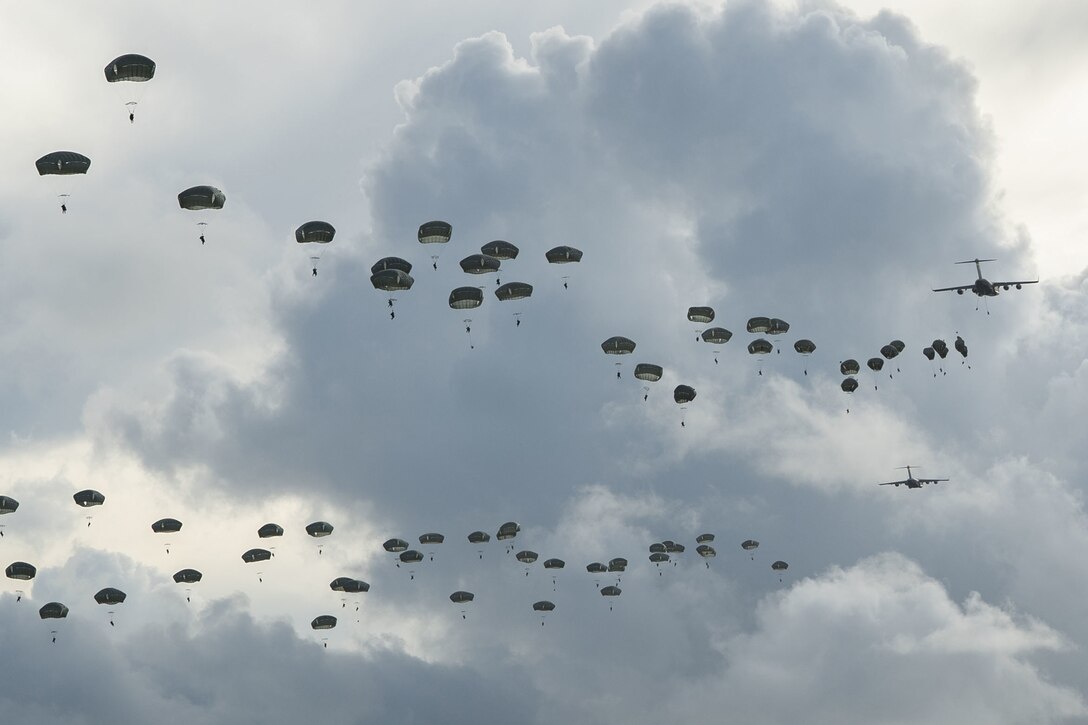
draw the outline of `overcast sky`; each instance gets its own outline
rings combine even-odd
[[[195,2],[183,13],[117,1],[90,8],[36,4],[12,10],[0,30],[0,87],[6,100],[0,160],[0,423],[0,491],[22,505],[0,520],[2,563],[33,562],[37,578],[0,587],[1,711],[15,722],[236,722],[475,722],[500,716],[525,722],[643,723],[729,717],[755,723],[1088,723],[1088,580],[1083,411],[1088,402],[1088,273],[1085,153],[1088,11],[1079,3],[800,2],[654,3],[321,3],[319,8]],[[522,250],[497,276],[535,285],[530,300],[498,302],[494,276],[465,276],[457,262],[497,238]],[[157,60],[130,125],[122,90],[104,82],[103,66],[129,51]],[[391,254],[413,262],[414,288],[395,295],[396,319],[369,280],[371,263]],[[975,256],[989,279],[1041,281],[987,300],[929,290],[973,281]],[[864,368],[853,396],[840,391],[839,361],[871,358],[895,338],[907,347],[878,374]],[[777,316],[792,326],[763,360],[748,354],[747,318]],[[445,533],[417,568],[395,567],[382,541]],[[690,305],[710,305],[735,337],[715,353],[684,315]],[[464,537],[512,519],[523,527],[513,546],[541,554],[526,567],[497,540],[477,548]],[[56,149],[91,157],[86,176],[38,177],[33,161]],[[197,214],[178,208],[177,192],[200,183],[223,189],[225,208]],[[266,521],[286,528],[269,563],[242,563]],[[335,225],[335,241],[315,251],[294,241],[295,227],[316,218]],[[951,482],[916,490],[882,486],[908,464]],[[586,573],[588,562],[630,559],[614,601],[598,593],[617,578]],[[421,247],[415,230],[430,218],[454,225],[449,245]],[[458,285],[484,286],[480,309],[451,311],[446,297]],[[931,364],[921,348],[960,334],[970,351]],[[652,565],[647,547],[668,538],[688,547],[675,563]],[[547,265],[543,252],[564,243],[585,251],[579,265]],[[337,575],[369,581],[369,593],[343,596],[328,589]],[[599,344],[615,334],[635,340],[634,355],[606,357]],[[718,556],[706,566],[693,551],[700,533],[715,533]],[[105,493],[105,506],[79,510],[70,497],[84,487]],[[644,384],[630,374],[638,361],[663,365],[662,380]],[[103,586],[121,587],[129,599],[112,609],[92,599]],[[54,600],[71,608],[66,621],[40,621],[37,608]],[[185,526],[167,541],[149,525],[167,515]],[[336,526],[320,543],[303,532],[316,519]],[[171,576],[188,566],[205,579],[187,589]],[[671,397],[681,382],[698,393],[682,410]],[[318,614],[339,616],[335,630],[310,630]],[[455,589],[476,593],[467,607],[448,601]],[[792,350],[800,337],[817,344],[807,359]],[[557,606],[543,617],[531,605],[547,598]]]

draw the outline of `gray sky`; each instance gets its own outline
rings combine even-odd
[[[4,520],[3,561],[34,562],[38,578],[0,591],[5,678],[0,708],[30,722],[145,721],[167,710],[179,721],[289,722],[319,711],[328,722],[479,721],[498,711],[527,722],[689,721],[729,712],[750,722],[1086,722],[1085,600],[1082,409],[1088,400],[1082,198],[1087,188],[1074,166],[1084,142],[1053,105],[1088,77],[1072,31],[1087,21],[1079,5],[1056,2],[1027,20],[999,7],[976,24],[939,5],[737,1],[722,4],[550,3],[545,9],[484,1],[453,9],[411,2],[383,8],[329,2],[316,9],[197,2],[186,16],[117,2],[93,10],[20,7],[0,32],[7,143],[0,150],[2,421],[0,491],[23,504]],[[498,303],[493,278],[464,276],[456,262],[496,238],[521,247],[499,277],[536,285],[525,303]],[[131,123],[101,67],[122,52],[146,53],[159,63]],[[397,296],[395,321],[369,281],[369,265],[386,254],[412,260],[415,287]],[[928,290],[971,281],[973,268],[950,263],[979,256],[990,279],[1042,279],[986,302]],[[516,547],[568,562],[555,579],[537,563],[526,569],[496,541],[478,551],[464,535],[520,521]],[[839,390],[838,361],[869,358],[896,337],[907,349],[849,397]],[[776,315],[792,324],[777,353],[759,363],[746,353],[745,319]],[[380,542],[434,531],[448,537],[413,573],[394,567]],[[684,311],[708,303],[734,335],[715,362]],[[93,159],[86,177],[38,178],[32,162],[51,150],[78,150]],[[632,561],[611,611],[584,565],[616,556]],[[293,229],[314,218],[337,226],[314,277]],[[177,208],[176,193],[198,183],[224,189],[226,208],[200,216]],[[287,529],[270,563],[247,566],[240,558],[269,520]],[[876,486],[908,463],[953,482],[916,491]],[[453,223],[454,240],[437,251],[414,241],[417,225],[435,217]],[[920,349],[960,333],[971,349],[965,364],[953,351],[939,372]],[[453,286],[484,284],[485,304],[470,313],[447,308]],[[678,565],[655,568],[646,547],[667,538],[688,546]],[[614,334],[639,343],[618,370],[599,344]],[[581,265],[546,265],[544,251],[561,243],[585,250]],[[327,588],[341,574],[369,581],[370,593],[344,598]],[[185,522],[167,552],[149,524],[167,515]],[[666,375],[646,391],[630,374],[636,362],[661,363]],[[719,555],[708,568],[694,555],[695,535],[714,531]],[[53,599],[72,608],[60,626],[38,620],[36,608]],[[91,597],[105,585],[129,592],[112,616]],[[83,512],[70,496],[88,486],[106,493],[106,505]],[[336,525],[320,553],[302,527],[318,518]],[[308,622],[324,612],[341,618],[324,647]],[[170,576],[184,566],[205,572],[188,594]],[[682,412],[670,394],[682,382],[699,394]],[[457,588],[477,594],[464,613],[447,598]],[[1038,70],[1029,84],[1001,47]],[[791,348],[801,336],[818,346],[804,361]],[[557,604],[544,621],[530,606],[542,598]],[[778,558],[791,564],[781,583],[769,564]],[[760,539],[753,561],[738,544]]]

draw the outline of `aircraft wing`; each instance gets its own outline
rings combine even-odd
[[[924,478],[915,479],[918,483],[925,484],[933,483],[934,484],[941,482],[946,482],[950,480],[948,479]]]
[[[1037,280],[1023,281],[1024,280],[1018,281],[996,282],[992,283],[995,289],[999,287],[1032,284],[1038,283],[1038,278]]]
[[[950,291],[969,290],[973,289],[973,282],[972,284],[962,285],[936,289],[931,290],[935,292],[946,291]],[[1014,282],[1009,284],[1015,284]]]
[[[880,485],[893,485],[897,486],[905,484],[909,483],[908,482],[907,480],[902,480],[900,481],[888,482],[877,484]]]

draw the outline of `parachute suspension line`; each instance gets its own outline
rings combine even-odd
[[[516,323],[515,327],[520,327],[521,322],[520,318],[521,312],[516,312],[512,313]]]
[[[621,371],[622,363],[618,362],[614,363],[616,370],[616,376],[617,380],[622,378]]]
[[[562,277],[563,283],[563,287],[564,289],[568,289],[568,284],[569,276],[564,276]]]
[[[320,260],[320,256],[310,256],[309,259],[311,263],[312,276],[316,277],[318,274],[318,261]]]
[[[437,271],[437,262],[439,258],[439,255],[435,254],[437,255],[431,255],[430,257],[432,260],[432,266],[435,271]]]
[[[686,417],[685,413],[687,408],[686,406],[681,406],[680,410],[681,412],[681,427],[686,427],[685,419]]]
[[[67,208],[67,198],[71,195],[66,193],[57,194],[60,201],[60,206],[62,214],[66,214],[68,209]]]
[[[643,389],[643,399],[644,401],[648,400],[648,394],[650,390],[649,386],[643,386],[642,391]]]
[[[474,349],[474,344],[472,340],[471,331],[471,318],[463,320],[470,345],[470,349]]]
[[[198,222],[197,225],[199,228],[200,233],[198,237],[202,245],[205,245],[206,239],[205,234],[207,222]]]
[[[391,296],[388,299],[388,307],[390,310],[390,320],[395,319],[394,303],[397,299]]]

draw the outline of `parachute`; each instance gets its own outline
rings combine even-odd
[[[617,557],[612,559],[608,562],[607,569],[608,572],[616,572],[623,573],[628,565],[628,560],[621,557]]]
[[[307,525],[305,529],[307,534],[312,537],[317,538],[325,537],[331,535],[334,529],[332,525],[327,522],[321,521],[317,521]]]
[[[412,264],[406,260],[398,257],[385,257],[378,260],[371,268],[372,275],[376,275],[380,272],[390,270],[397,270],[409,274],[412,269]]]
[[[806,357],[815,351],[816,347],[812,341],[807,339],[799,339],[794,344],[794,348],[796,352]],[[804,375],[807,375],[807,366],[804,370]]]
[[[468,256],[461,260],[460,265],[464,272],[470,274],[485,274],[499,271],[500,265],[500,260],[494,257],[482,254]]]
[[[608,572],[608,568],[603,564],[598,562],[594,562],[586,566],[587,572],[596,574]]]
[[[116,588],[108,587],[100,590],[94,596],[95,601],[101,605],[116,605],[124,603],[127,597],[126,593]],[[109,610],[110,625],[114,627],[113,612]]]
[[[242,558],[245,563],[252,563],[269,560],[272,558],[272,554],[269,550],[258,548],[254,548],[246,551],[242,556]]]
[[[13,580],[28,581],[32,579],[36,576],[36,567],[28,563],[20,561],[17,561],[10,564],[5,570],[6,577]]]
[[[942,339],[935,339],[932,344],[933,349],[942,360],[948,355],[948,346]]]
[[[579,263],[583,255],[582,251],[570,246],[558,246],[546,251],[546,258],[549,264],[558,264]],[[567,276],[563,276],[563,288],[568,288]]]
[[[458,287],[451,291],[448,302],[451,309],[473,309],[480,306],[483,300],[483,293],[481,289],[477,287]]]
[[[474,599],[474,594],[471,592],[458,590],[452,593],[449,597],[451,602],[462,605],[472,602]],[[466,617],[464,608],[461,609],[462,618],[465,619]]]
[[[858,389],[859,385],[856,379],[852,377],[847,377],[841,382],[840,386],[843,392],[850,394],[854,393]],[[849,408],[847,408],[845,412],[849,413]]]
[[[419,228],[417,234],[418,241],[422,244],[444,244],[449,242],[452,236],[452,226],[446,222],[437,220],[424,223]],[[437,263],[439,256],[438,253],[431,255],[432,263],[432,267],[437,271]]]
[[[706,567],[709,569],[709,559],[716,557],[716,550],[711,546],[707,544],[701,544],[696,547],[696,552],[704,559]]]
[[[129,117],[130,123],[134,122],[135,108],[142,96],[144,84],[155,76],[156,63],[146,56],[135,54],[126,54],[118,57],[105,66],[104,73],[106,80],[111,84],[118,84],[115,88],[124,89],[121,93]]]
[[[525,574],[528,577],[531,565],[537,561],[538,557],[538,553],[528,550],[524,550],[517,553],[515,556],[518,561],[526,565]]]
[[[715,317],[715,312],[711,307],[705,306],[700,307],[694,306],[688,308],[687,315],[687,319],[692,322],[703,324],[707,324],[713,321]]]
[[[67,617],[69,610],[67,606],[59,602],[50,602],[39,608],[39,616],[41,620],[54,619],[64,619]],[[56,641],[57,630],[52,630],[51,634],[54,645]]]
[[[774,335],[778,335],[786,333],[790,329],[790,325],[785,321],[778,318],[772,318],[768,327],[767,334]]]
[[[55,151],[41,157],[34,163],[40,176],[62,176],[81,175],[86,174],[91,163],[89,158],[78,153],[69,151]],[[69,191],[70,183],[65,180],[54,184],[62,213],[67,213],[67,201],[70,195]]]
[[[151,526],[152,531],[156,533],[177,533],[182,527],[182,522],[172,518],[165,518],[154,522]]]
[[[202,579],[202,574],[199,570],[189,568],[180,570],[173,575],[173,580],[177,583],[181,583],[190,584],[200,582]]]
[[[704,533],[696,536],[696,543],[700,544],[713,542],[715,539],[715,535],[711,533]]]
[[[444,541],[444,535],[432,532],[423,534],[418,537],[419,543],[422,545],[433,545],[442,544]],[[430,555],[430,560],[434,561],[433,551]]]
[[[534,288],[531,284],[520,282],[513,282],[504,284],[496,289],[495,293],[497,298],[501,302],[517,301],[529,298],[532,294]],[[520,326],[520,319],[521,311],[516,311],[512,313],[516,322],[516,326]]]
[[[607,354],[612,355],[623,355],[632,353],[636,347],[636,343],[628,338],[620,336],[613,336],[604,341],[601,345],[602,350]],[[621,373],[619,369],[621,363],[617,362],[616,378],[621,378]]]
[[[296,228],[295,235],[296,242],[300,244],[327,244],[333,240],[335,233],[335,229],[330,223],[323,221],[309,221]],[[310,256],[313,276],[317,276],[317,263],[320,258],[316,253]]]
[[[601,588],[600,591],[601,596],[609,598],[619,597],[623,591],[618,586],[612,585]],[[612,611],[613,605],[610,601],[609,610]]]
[[[258,529],[258,534],[259,538],[267,538],[280,537],[283,535],[284,531],[283,527],[274,523],[267,523]]]
[[[408,550],[400,553],[399,558],[400,562],[410,565],[420,564],[424,559],[422,552],[415,550]],[[414,569],[409,568],[410,579],[414,580]]]
[[[399,553],[407,550],[409,546],[408,542],[397,538],[391,538],[383,543],[383,547],[387,552],[394,553]]]
[[[407,265],[410,270],[411,265],[397,258],[386,258],[376,263],[372,269],[373,274],[370,279],[372,286],[376,289],[391,293],[388,300],[388,307],[393,308],[396,298],[391,296],[394,292],[410,290],[414,283],[414,279],[404,269],[391,266],[395,261]],[[395,312],[390,308],[390,318],[395,320]],[[374,271],[376,267],[383,264],[390,265]]]
[[[470,543],[479,545],[491,542],[491,535],[483,531],[478,530],[470,533],[467,538]],[[478,551],[478,555],[481,560],[483,556],[483,550],[481,547]]]
[[[561,559],[555,558],[551,558],[543,561],[543,567],[546,569],[561,569],[565,567],[565,561]]]
[[[759,338],[749,343],[748,348],[747,348],[750,355],[758,355],[760,356],[768,354],[774,350],[773,345],[767,340],[763,338]],[[757,374],[762,375],[762,360],[760,361]]]
[[[515,259],[519,253],[519,248],[509,242],[501,240],[496,240],[486,244],[481,247],[481,253],[483,254],[503,261]]]
[[[696,391],[691,386],[680,384],[674,390],[674,401],[678,404],[684,404],[690,402],[696,398]]]
[[[922,351],[923,354],[928,360],[933,361],[935,358],[935,350],[931,347],[925,347]]]
[[[704,330],[701,334],[701,339],[705,342],[715,346],[714,355],[715,364],[718,364],[718,356],[719,352],[718,347],[728,342],[732,338],[732,333],[728,329],[721,327],[714,327]]]
[[[335,616],[326,614],[315,617],[311,622],[311,628],[316,631],[330,630],[336,627],[337,623],[337,619]],[[327,642],[324,637],[322,640],[323,647],[327,647]]]
[[[189,568],[180,570],[173,575],[173,580],[177,583],[190,585],[201,581],[203,575],[199,570]],[[191,603],[191,590],[186,588],[186,601]]]
[[[874,357],[867,360],[867,366],[872,370],[878,372],[883,369],[884,360],[880,358]]]
[[[968,349],[966,344],[962,337],[957,335],[956,340],[954,344],[955,349],[960,353],[963,358],[966,358],[968,354]]]
[[[782,573],[788,569],[788,564],[785,562],[780,560],[774,562],[771,566],[772,570],[779,573],[779,581],[782,582]]]
[[[15,512],[19,506],[19,502],[13,498],[6,496],[0,495],[0,515],[10,514]],[[3,531],[4,525],[0,523],[0,537],[4,536]]]
[[[887,360],[892,360],[902,351],[894,345],[889,344],[881,347],[880,354]],[[900,372],[900,370],[897,366],[896,372]]]
[[[758,316],[749,319],[746,325],[747,332],[757,334],[764,334],[768,333],[771,327],[771,322],[770,318]]]
[[[541,613],[541,625],[544,626],[545,620],[547,613],[554,611],[555,605],[552,601],[542,600],[533,603],[532,607],[535,612]]]
[[[509,521],[501,525],[497,532],[496,537],[498,541],[508,541],[516,537],[520,530],[520,525],[513,521]],[[507,544],[507,554],[513,550],[513,543]]]
[[[840,371],[843,376],[851,376],[859,374],[860,370],[860,365],[855,359],[849,359],[840,363]]]
[[[708,306],[694,306],[688,308],[687,315],[687,319],[691,322],[695,323],[700,326],[708,324],[714,320],[715,316],[714,310]],[[696,332],[696,341],[700,340],[700,333]]]
[[[80,491],[72,496],[76,504],[82,507],[90,507],[104,504],[105,499],[104,495],[97,491],[90,489]]]
[[[635,378],[645,382],[656,382],[660,380],[663,374],[663,368],[659,365],[647,363],[640,363],[635,366],[633,374]],[[649,386],[643,386],[643,400],[648,400]]]
[[[219,189],[213,186],[205,185],[199,185],[186,189],[178,194],[179,205],[183,209],[194,211],[216,210],[222,209],[225,204],[225,194]],[[203,246],[206,241],[203,229],[207,224],[202,215],[201,219],[196,225],[202,229],[199,237]]]

